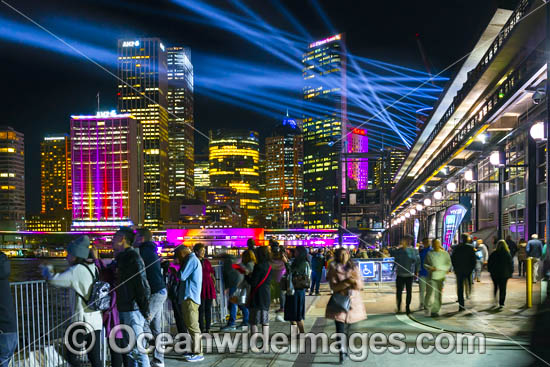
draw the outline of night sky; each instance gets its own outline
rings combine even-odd
[[[212,55],[261,64],[267,69],[280,66],[280,62],[242,38],[206,24],[197,24],[195,15],[171,1],[127,1],[107,0],[49,1],[7,0],[10,4],[59,36],[76,45],[90,45],[103,52],[101,57],[90,56],[116,74],[116,70],[107,60],[115,61],[117,39],[128,37],[160,37],[169,45],[185,45],[191,47],[195,79],[195,127],[204,132],[219,127],[253,128],[265,136],[277,121],[272,114],[262,114],[243,107],[223,103],[201,93],[201,75],[224,77],[223,66],[217,70],[208,63],[201,63],[201,55]],[[25,134],[27,211],[37,213],[40,205],[40,162],[39,144],[45,134],[69,132],[70,114],[94,114],[96,109],[96,94],[100,91],[102,111],[116,108],[116,80],[106,72],[82,57],[77,56],[56,40],[5,5],[0,3],[0,60],[2,71],[1,125],[11,126]],[[470,51],[497,7],[514,8],[518,1],[474,0],[368,1],[348,0],[318,0],[336,31],[346,33],[348,51],[353,54],[421,70],[425,70],[415,39],[415,33],[419,33],[433,73],[438,72]],[[318,14],[310,0],[280,0],[312,37],[311,41],[332,35],[331,30]],[[273,0],[242,1],[271,26],[294,33],[299,32],[273,4]],[[20,25],[32,30],[31,38],[6,35],[8,29],[13,35]],[[206,139],[196,136],[196,152],[206,152]],[[230,10],[230,0],[208,3]],[[35,47],[37,39],[44,40],[43,47]],[[444,75],[452,77],[452,70]]]

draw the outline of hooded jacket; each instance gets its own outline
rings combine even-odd
[[[146,319],[149,314],[149,300],[151,292],[146,276],[146,272],[144,262],[136,250],[132,248],[127,248],[116,256],[118,276],[117,301],[117,307],[119,312],[127,312],[139,310]]]
[[[451,257],[453,268],[455,273],[462,274],[470,274],[474,269],[476,265],[477,261],[477,256],[475,255],[475,251],[473,247],[465,243],[461,243],[453,249]]]
[[[166,285],[162,275],[162,272],[159,258],[156,249],[155,243],[151,242],[143,242],[139,247],[139,253],[143,261],[146,268],[146,275],[149,285],[152,294],[156,293],[166,288]]]

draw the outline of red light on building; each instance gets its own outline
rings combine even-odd
[[[364,129],[354,128],[353,127],[352,132],[353,134],[362,135],[362,136],[366,136],[366,131]]]

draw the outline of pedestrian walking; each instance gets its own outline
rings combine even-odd
[[[520,277],[522,277],[526,275],[527,252],[526,249],[527,245],[527,241],[525,239],[521,239],[518,244],[517,258],[518,260],[518,273]]]
[[[312,257],[311,268],[312,268],[311,281],[311,285],[309,295],[312,296],[315,290],[315,295],[320,295],[320,286],[322,275],[323,269],[325,262],[324,249],[318,249]]]
[[[132,247],[135,237],[134,232],[131,228],[125,227],[121,227],[114,235],[112,241],[112,245],[116,263],[117,285],[116,289],[117,295],[116,300],[121,324],[129,326],[133,331],[136,337],[144,332],[145,322],[150,321],[149,307],[150,289],[146,276],[146,271],[144,263],[138,252]],[[147,353],[141,353],[136,344],[130,353],[131,366],[147,367],[151,367]],[[130,338],[126,333],[123,333],[126,340]]]
[[[180,265],[180,270],[179,274],[181,283],[178,290],[178,294],[184,322],[192,341],[192,352],[184,356],[187,362],[199,362],[204,360],[202,349],[201,336],[201,332],[199,322],[199,308],[201,304],[202,277],[203,273],[201,264],[197,256],[186,247],[180,244],[175,250],[177,260]]]
[[[0,299],[0,367],[8,367],[10,362],[18,344],[18,340],[16,320],[15,316],[16,312],[13,301],[9,280],[11,269],[10,262],[6,254],[0,251],[0,293],[2,296]]]
[[[227,253],[224,252],[217,256],[223,261],[223,267],[222,272],[225,290],[228,294],[228,299],[231,299],[237,288],[242,282],[244,278],[244,275],[236,269],[237,265],[237,258]],[[232,302],[229,302],[229,318],[227,324],[221,328],[221,331],[234,331],[237,329],[235,325],[237,313],[237,307],[241,310],[243,318],[241,326],[248,326],[249,318],[249,313],[246,305],[238,305]]]
[[[397,313],[401,313],[402,293],[404,288],[406,288],[406,313],[410,314],[410,305],[412,298],[412,285],[414,276],[418,275],[420,267],[420,257],[417,250],[411,247],[410,247],[414,238],[410,235],[406,235],[401,241],[401,247],[393,253],[395,258],[394,263],[394,270],[396,273],[396,293]]]
[[[472,273],[475,268],[477,260],[473,247],[470,245],[471,239],[468,234],[463,234],[461,243],[458,244],[454,249],[451,256],[452,263],[456,278],[457,293],[459,306],[459,311],[465,310],[464,293],[465,284],[468,288],[470,285]]]
[[[283,248],[279,246],[274,246],[272,252],[272,257],[270,263],[272,267],[271,288],[271,296],[272,300],[279,300],[279,307],[276,311],[276,320],[280,322],[284,322],[285,320],[281,315],[284,311],[285,300],[285,296],[282,291],[281,286],[281,282],[286,273],[286,264],[288,261],[285,252]]]
[[[209,333],[210,331],[212,314],[212,306],[213,302],[216,298],[216,285],[215,272],[209,260],[205,257],[206,247],[203,243],[199,243],[194,246],[193,251],[200,261],[202,268],[202,279],[201,302],[199,309],[199,325],[202,333]]]
[[[157,246],[152,240],[152,232],[146,228],[137,229],[133,246],[138,249],[145,266],[146,272],[146,277],[150,288],[151,294],[149,301],[149,309],[150,321],[145,324],[145,330],[150,331],[155,340],[162,331],[161,329],[164,304],[167,298],[166,284],[162,275],[160,260],[157,253]],[[164,367],[164,354],[155,348],[153,352],[151,363],[151,367]]]
[[[483,241],[480,237],[476,243],[475,252],[476,256],[475,277],[477,282],[481,282],[481,274],[484,266],[486,266],[488,259],[488,255],[489,257],[487,246],[483,242]]]
[[[262,246],[256,249],[257,262],[252,273],[246,276],[245,279],[249,284],[251,289],[248,307],[249,306],[251,330],[252,334],[258,333],[260,325],[262,327],[262,333],[269,336],[269,310],[271,302],[271,289],[270,285],[272,273],[272,268],[270,264],[271,256],[270,246]]]
[[[420,308],[423,309],[425,308],[424,299],[425,299],[426,289],[427,285],[429,285],[429,274],[424,265],[427,254],[432,251],[432,242],[430,238],[424,238],[422,242],[422,247],[419,253],[421,264],[420,262],[419,279],[419,288]]]
[[[66,359],[70,366],[79,367],[83,365],[80,355],[74,352],[80,350],[84,345],[87,352],[88,359],[93,367],[102,367],[99,342],[92,343],[99,340],[103,323],[101,311],[93,310],[88,307],[87,302],[90,298],[94,281],[98,279],[99,273],[97,268],[88,258],[90,254],[90,241],[88,236],[82,236],[69,243],[67,247],[67,261],[70,267],[62,273],[53,274],[48,266],[43,266],[43,275],[53,287],[69,288],[74,291],[75,299],[73,304],[71,323],[83,322],[91,326],[91,330],[85,326],[72,327],[68,335],[68,345],[66,345]]]
[[[428,272],[428,285],[426,291],[424,303],[426,316],[438,317],[442,302],[442,292],[447,272],[451,269],[452,264],[450,255],[442,246],[441,241],[436,238],[433,242],[433,251],[431,251],[427,254],[424,266]]]
[[[327,274],[327,280],[332,291],[333,295],[327,306],[325,318],[335,320],[336,333],[340,334],[339,340],[341,344],[340,353],[340,363],[343,363],[347,357],[349,330],[351,325],[367,318],[365,307],[362,298],[363,280],[357,264],[353,261],[347,249],[340,248],[335,251],[335,256],[331,264]],[[349,301],[349,308],[339,307],[343,305],[339,300]]]
[[[516,257],[518,249],[517,243],[512,239],[511,235],[507,235],[506,237],[506,241],[510,251],[510,253],[513,259]],[[515,268],[515,265],[514,266]]]
[[[542,242],[538,238],[538,234],[533,234],[527,244],[526,250],[527,256],[532,258],[532,273],[533,283],[537,283],[539,271],[540,262],[542,258],[543,246]]]
[[[507,281],[512,276],[513,270],[513,261],[509,249],[505,240],[498,241],[496,250],[489,256],[488,265],[488,269],[491,275],[494,287],[495,306],[502,308],[505,304]],[[498,291],[499,295],[498,304],[496,296]]]
[[[305,333],[304,327],[305,311],[305,293],[310,283],[311,271],[311,267],[307,259],[307,250],[303,247],[297,247],[295,250],[295,256],[290,265],[288,270],[292,284],[289,288],[294,290],[292,291],[287,291],[284,312],[284,319],[291,322],[291,325],[297,325],[299,333]]]

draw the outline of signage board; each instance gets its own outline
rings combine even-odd
[[[467,209],[463,205],[455,204],[449,207],[448,207],[444,215],[443,222],[443,244],[444,248],[448,249],[452,244],[455,234],[463,219],[467,211]]]

